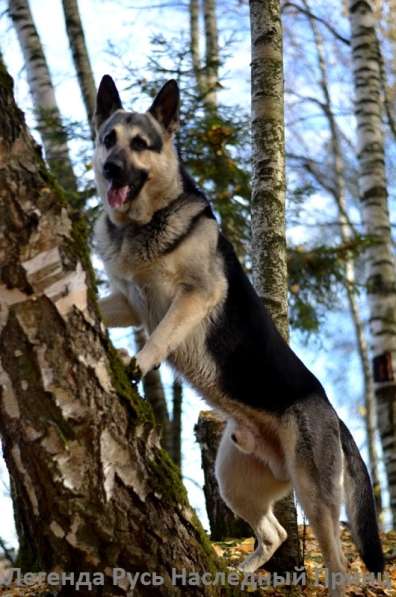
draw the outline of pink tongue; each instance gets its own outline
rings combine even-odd
[[[125,186],[120,188],[115,188],[111,185],[107,193],[107,199],[111,207],[116,208],[120,207],[124,204],[127,199],[128,194],[129,190],[129,186]]]

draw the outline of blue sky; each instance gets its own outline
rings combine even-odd
[[[188,30],[188,14],[180,10],[137,10],[126,7],[131,4],[144,6],[150,3],[138,0],[127,2],[112,0],[80,0],[80,9],[97,85],[104,72],[122,80],[125,74],[125,65],[143,68],[150,53],[150,35],[160,33],[167,38],[178,38]],[[352,326],[341,309],[327,315],[319,337],[313,338],[306,345],[299,334],[293,334],[291,341],[298,353],[324,384],[332,401],[337,406],[339,414],[348,422],[360,446],[364,444],[363,426],[358,413],[357,401],[361,392],[361,379],[358,360],[354,351]],[[85,113],[76,81],[64,27],[60,0],[30,0],[32,12],[43,43],[56,89],[57,98],[62,113],[67,119],[84,121]],[[232,24],[235,31],[236,44],[229,47],[229,56],[222,70],[227,76],[219,100],[229,104],[237,103],[249,111],[250,103],[249,66],[250,62],[249,29],[246,9],[239,15],[222,4],[220,10],[223,26]],[[202,494],[195,484],[202,485],[199,449],[195,443],[193,428],[200,410],[208,408],[192,391],[187,390],[183,406],[183,470],[191,501],[207,528],[207,523]],[[7,65],[15,81],[15,92],[18,104],[25,111],[29,125],[34,125],[21,52],[7,15],[3,14],[0,20],[0,45]],[[0,496],[0,508],[3,513],[0,522],[0,535],[11,543],[15,543],[10,499]],[[307,207],[313,220],[330,209],[327,198],[315,193]],[[132,353],[131,334],[119,331],[112,333],[116,345],[128,347]],[[295,242],[306,241],[307,228],[300,225],[289,232]],[[123,59],[114,59],[108,52],[109,42],[119,48]],[[172,381],[171,373],[163,367],[163,382],[169,387]],[[134,109],[147,109],[146,100],[138,101]],[[1,12],[5,7],[4,0],[0,0]],[[226,45],[227,36],[224,32],[222,43]],[[349,397],[347,403],[342,402],[344,395]],[[0,477],[5,478],[4,469]]]

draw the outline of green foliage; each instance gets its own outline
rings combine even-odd
[[[365,237],[358,235],[347,244],[341,244],[332,246],[318,245],[311,248],[297,247],[288,249],[288,272],[289,294],[290,320],[292,326],[306,332],[317,332],[323,319],[328,311],[338,306],[342,289],[348,284],[345,274],[345,264],[347,259],[356,259],[367,247],[371,241]]]

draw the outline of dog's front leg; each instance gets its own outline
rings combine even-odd
[[[208,290],[204,290],[189,286],[179,288],[166,314],[147,340],[145,345],[141,351],[136,355],[136,360],[143,376],[149,371],[166,359],[170,353],[176,349],[205,317],[208,313],[215,303],[215,298],[213,293]]]

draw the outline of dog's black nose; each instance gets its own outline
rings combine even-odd
[[[103,167],[103,173],[104,177],[108,180],[121,179],[123,172],[123,166],[122,162],[118,160],[113,159],[106,161]]]

